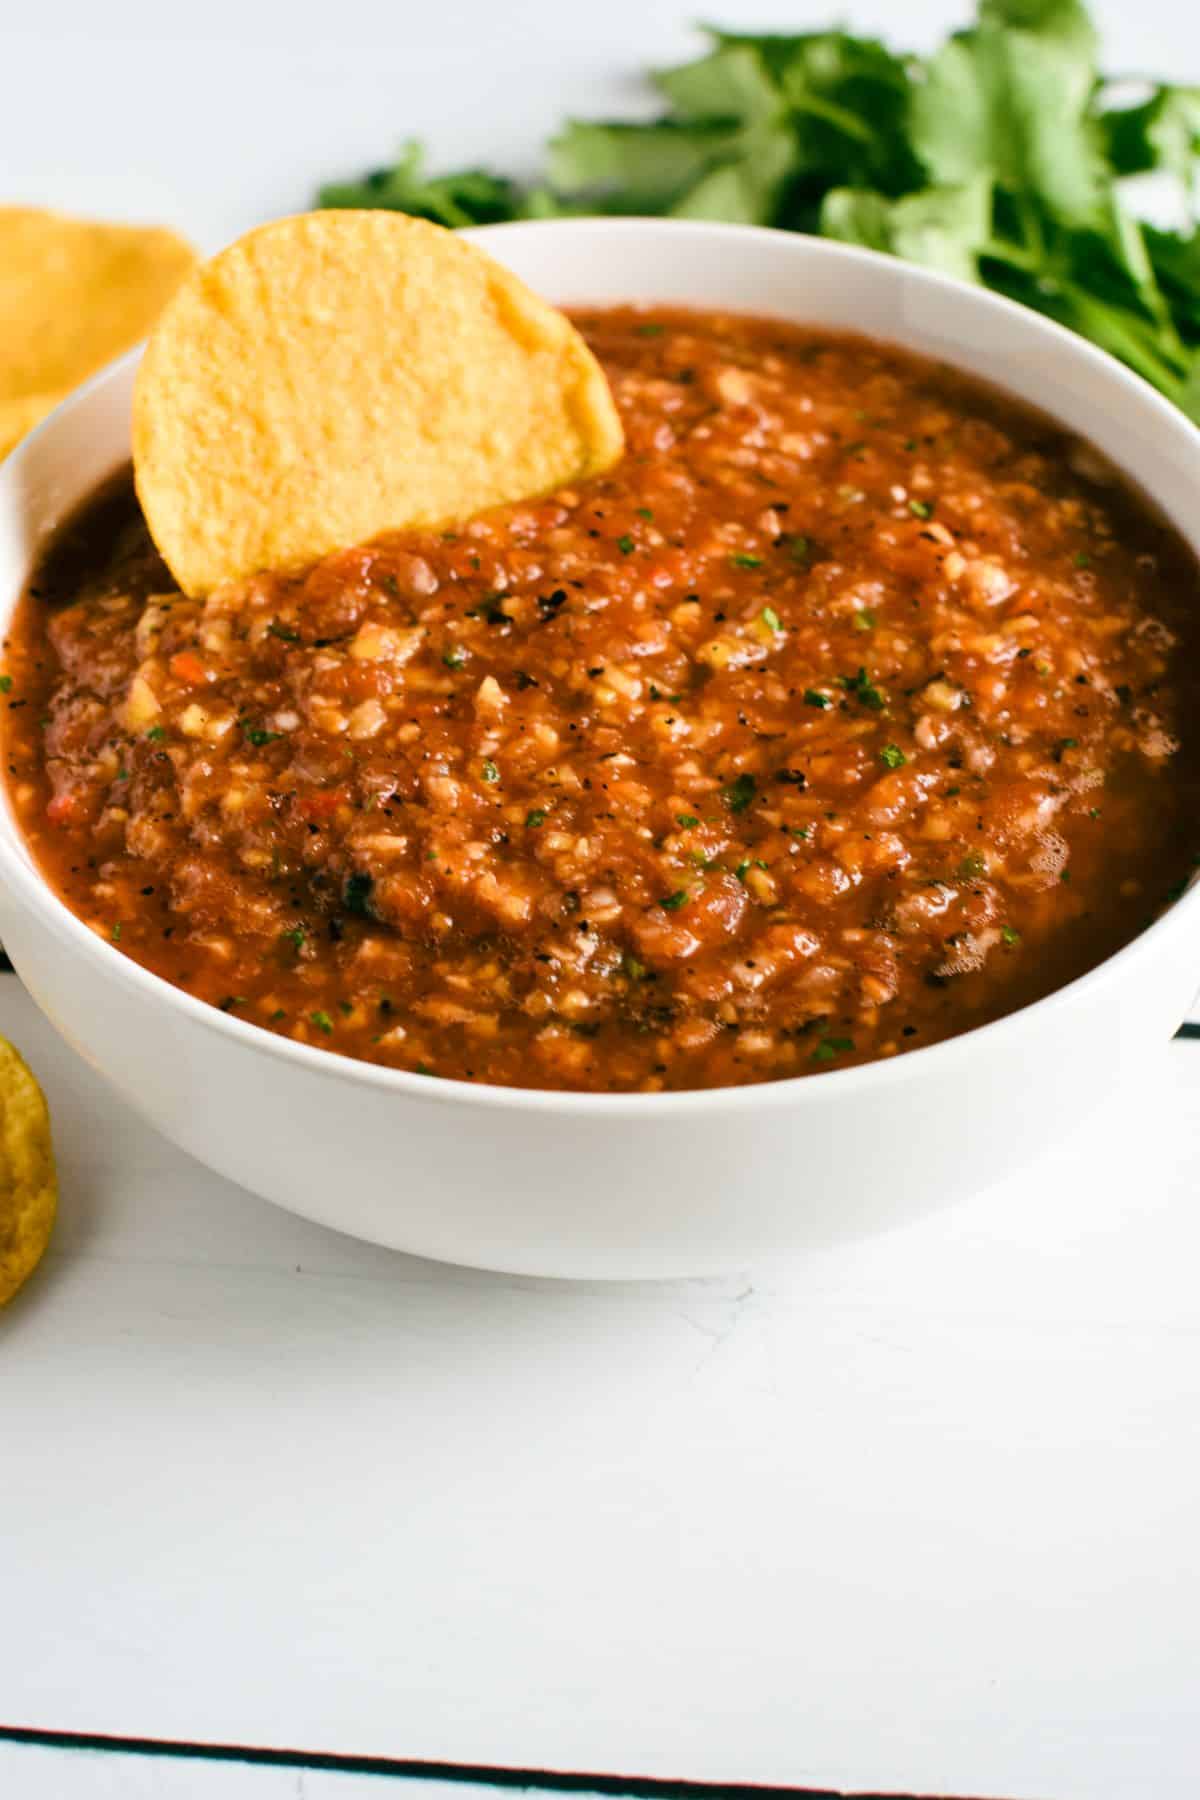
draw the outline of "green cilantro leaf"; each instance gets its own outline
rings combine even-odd
[[[756,785],[754,776],[748,772],[743,772],[737,776],[734,782],[721,789],[721,799],[731,812],[740,813],[750,805],[755,795]]]
[[[886,704],[886,697],[882,692],[871,680],[864,666],[860,666],[854,677],[838,677],[840,685],[863,705],[871,710],[882,711]]]

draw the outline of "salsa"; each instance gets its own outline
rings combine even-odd
[[[286,1037],[429,1076],[538,1087],[639,1092],[748,1083],[835,1069],[928,1044],[1025,1005],[1104,959],[1182,890],[1200,843],[1200,572],[1183,543],[1086,445],[965,375],[875,342],[736,316],[626,308],[574,315],[607,371],[627,434],[626,458],[603,478],[442,531],[405,532],[336,553],[305,572],[266,573],[192,601],[179,593],[153,547],[124,472],[62,528],[21,601],[3,652],[8,791],[40,868],[67,905],[122,952],[198,998]]]

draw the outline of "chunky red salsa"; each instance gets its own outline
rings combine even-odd
[[[66,526],[30,585],[5,646],[8,786],[47,881],[94,930],[170,982],[267,1030],[400,1069],[522,1086],[644,1091],[753,1082],[832,1069],[929,1043],[1015,1008],[1082,972],[1136,933],[1185,881],[1199,840],[1200,574],[1183,545],[1084,445],[962,375],[875,343],[735,317],[624,309],[579,317],[611,380],[628,436],[625,460],[603,479],[442,532],[409,532],[333,555],[305,574],[266,574],[192,602],[173,588],[122,476]]]

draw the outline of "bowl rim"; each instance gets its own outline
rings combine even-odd
[[[819,1105],[850,1100],[876,1089],[930,1078],[980,1044],[1003,1051],[1082,999],[1135,973],[1138,963],[1193,930],[1200,915],[1200,874],[1192,876],[1187,890],[1129,942],[1081,975],[1021,1008],[937,1042],[843,1069],[824,1069],[757,1083],[646,1093],[520,1087],[423,1075],[357,1059],[333,1049],[295,1041],[204,1002],[151,971],[100,937],[58,897],[29,854],[5,783],[1,805],[14,841],[0,827],[0,875],[61,940],[96,959],[98,969],[152,1003],[174,1008],[186,1018],[241,1047],[344,1082],[438,1104],[533,1113],[651,1120],[704,1112]],[[462,235],[484,245],[513,235],[667,235],[714,240],[769,240],[796,255],[897,272],[917,288],[939,292],[982,317],[1006,318],[1030,340],[1074,359],[1115,392],[1129,395],[1200,461],[1200,430],[1150,384],[1087,340],[1019,303],[950,276],[867,249],[770,227],[697,220],[588,216],[559,220],[522,220],[471,228]],[[142,357],[141,343],[115,359],[66,396],[0,464],[0,485],[13,481],[36,439],[62,425],[70,412],[102,385],[118,379]],[[897,320],[896,346],[907,347],[902,320]],[[751,311],[724,306],[722,312]]]

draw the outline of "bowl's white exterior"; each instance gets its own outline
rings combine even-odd
[[[754,1088],[667,1096],[577,1096],[479,1087],[380,1070],[278,1038],[202,1005],[142,970],[76,920],[39,879],[6,805],[0,809],[0,935],[31,994],[71,1044],[168,1137],[229,1178],[295,1211],[348,1232],[430,1257],[535,1274],[607,1278],[702,1273],[884,1227],[972,1192],[1040,1149],[1093,1106],[1114,1096],[1133,1067],[1180,1022],[1200,974],[1200,895],[1195,890],[1120,955],[1043,1002],[959,1039],[885,1063]],[[969,288],[870,254],[771,231],[678,222],[585,220],[489,228],[474,235],[533,286],[562,302],[660,301],[747,310],[879,335],[973,370],[1047,410],[1100,447],[1150,493],[1200,553],[1200,434],[1150,389],[1105,356],[1028,312]],[[75,502],[127,457],[134,354],[67,401],[0,469],[0,619],[5,622],[40,543]]]

